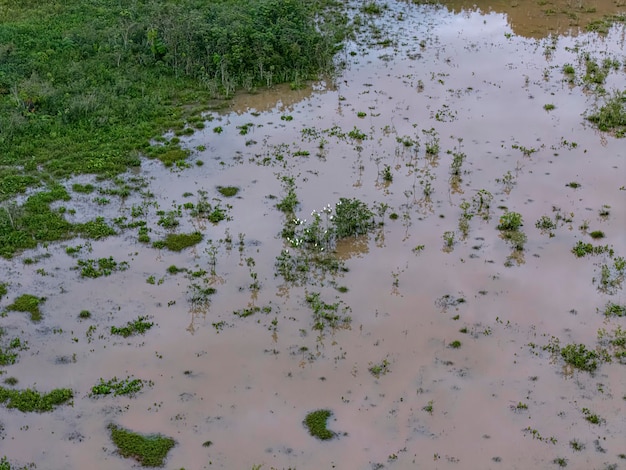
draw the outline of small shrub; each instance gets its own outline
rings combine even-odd
[[[497,229],[503,231],[518,231],[519,227],[523,225],[523,220],[521,214],[514,212],[507,212],[501,216]]]

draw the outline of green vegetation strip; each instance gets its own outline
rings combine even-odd
[[[24,412],[47,412],[52,411],[55,407],[66,403],[73,398],[73,394],[72,390],[63,388],[61,389],[55,389],[48,393],[43,395],[37,391],[32,389],[18,390],[7,389],[0,386],[0,403],[6,403],[6,408],[14,408]]]
[[[166,437],[158,434],[144,435],[127,430],[112,424],[108,426],[112,440],[118,449],[119,454],[125,457],[131,457],[135,459],[144,467],[163,467],[165,459],[170,449],[174,447],[176,443],[172,438]]]
[[[120,327],[111,326],[111,334],[119,335],[125,338],[137,334],[143,334],[152,327],[155,323],[146,321],[149,318],[145,316],[140,316],[135,320],[127,323],[126,326]]]
[[[123,395],[132,396],[141,391],[144,385],[145,381],[138,379],[133,379],[129,377],[121,380],[115,377],[107,381],[101,378],[98,384],[92,387],[90,394],[90,396],[109,395],[118,396]]]

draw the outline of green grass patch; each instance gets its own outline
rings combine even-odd
[[[156,434],[143,435],[120,427],[110,423],[108,427],[113,442],[117,448],[120,455],[126,458],[133,458],[139,462],[143,467],[162,467],[166,457],[171,448],[175,446],[176,442],[171,438]]]
[[[125,338],[137,334],[143,334],[152,327],[155,323],[147,321],[148,317],[144,316],[139,316],[136,320],[128,322],[125,326],[121,327],[111,326],[111,334],[119,335]]]
[[[603,312],[605,316],[615,316],[622,317],[626,316],[626,305],[622,305],[611,302],[609,302],[605,307],[604,312]]]
[[[6,295],[8,291],[7,288],[7,284],[5,283],[0,283],[0,300]]]
[[[39,322],[42,318],[42,314],[39,307],[46,299],[42,297],[37,297],[33,295],[29,294],[24,294],[13,300],[15,301],[6,308],[10,311],[25,312],[30,313],[30,317],[31,321],[35,322]]]
[[[199,231],[187,234],[168,234],[165,239],[153,243],[153,247],[158,248],[166,248],[172,251],[178,252],[202,242],[203,236]]]
[[[73,398],[73,394],[72,390],[64,388],[59,389],[55,389],[43,395],[37,391],[32,389],[19,390],[7,389],[0,386],[0,403],[5,403],[6,408],[14,408],[24,412],[47,412],[51,411],[56,407],[60,405],[65,404]]]
[[[329,440],[335,437],[336,433],[327,429],[327,421],[332,416],[332,412],[327,409],[321,409],[309,413],[305,418],[304,423],[305,426],[308,430],[311,436],[315,437],[321,440]]]
[[[626,91],[620,92],[615,91],[595,113],[587,116],[587,120],[593,123],[602,131],[614,131],[617,137],[624,137],[626,130]]]

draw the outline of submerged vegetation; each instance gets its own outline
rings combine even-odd
[[[42,298],[29,294],[24,294],[15,299],[13,303],[7,306],[7,310],[11,311],[24,312],[30,313],[30,317],[31,321],[36,322],[41,321],[42,317],[41,311],[39,307],[46,299]]]
[[[0,403],[5,403],[6,408],[14,408],[22,412],[47,412],[51,411],[56,407],[60,405],[65,404],[73,398],[73,393],[71,389],[62,388],[53,390],[47,393],[43,394],[33,389],[18,390],[8,389],[0,386]]]

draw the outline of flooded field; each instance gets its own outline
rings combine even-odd
[[[572,29],[626,8],[614,2],[593,2],[595,10],[569,1],[579,12],[559,29],[522,5],[504,9],[498,1],[477,9],[458,1],[449,7],[393,2],[352,8],[361,32],[337,57],[345,66],[337,77],[292,90],[288,85],[237,97],[223,110],[206,114],[206,128],[182,139],[193,152],[186,164],[167,169],[157,160],[144,160],[141,170],[122,179],[138,189],[125,199],[105,194],[115,183],[81,177],[63,184],[92,184],[101,190],[60,203],[73,223],[92,219],[95,213],[118,226],[119,235],[92,242],[76,239],[1,260],[2,352],[16,357],[1,368],[4,389],[72,389],[73,400],[44,414],[3,407],[0,413],[0,453],[16,466],[32,464],[39,469],[128,469],[140,463],[120,455],[111,439],[112,426],[174,439],[164,465],[167,469],[432,469],[626,468],[626,324],[624,289],[626,242],[626,141],[598,130],[587,120],[613,91],[626,89],[625,26],[616,24],[604,35]],[[329,409],[330,440],[315,439],[304,422],[309,412]],[[41,320],[19,310],[16,299],[25,294],[37,297]],[[545,3],[562,18],[564,5]],[[186,239],[165,238],[169,234],[189,234]]]

